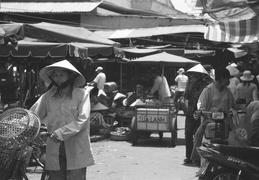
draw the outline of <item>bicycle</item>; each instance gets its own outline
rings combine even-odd
[[[35,139],[39,133],[41,124],[38,116],[30,111],[23,108],[12,108],[5,111],[1,114],[0,125],[0,162],[1,160],[0,169],[0,176],[2,180],[23,180],[21,179],[29,180],[25,172],[32,154],[33,154],[33,150],[32,143]]]

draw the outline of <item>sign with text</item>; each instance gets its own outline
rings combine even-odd
[[[169,118],[169,109],[150,109],[141,108],[137,109],[137,129],[140,130],[169,130],[169,126],[168,128],[169,122],[168,124]]]

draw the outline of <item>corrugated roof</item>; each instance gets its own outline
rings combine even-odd
[[[99,2],[2,2],[0,8],[0,12],[4,12],[27,13],[56,13],[75,12],[90,12],[93,10],[103,2],[101,1],[97,1]]]

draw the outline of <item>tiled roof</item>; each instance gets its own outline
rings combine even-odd
[[[54,1],[50,2],[42,1],[41,2],[37,1],[33,2],[31,1],[15,2],[11,1],[7,2],[1,2],[0,8],[0,12],[5,12],[26,13],[56,13],[75,12],[79,12],[77,13],[86,12],[90,12],[93,10],[102,3],[102,0],[98,1],[85,1],[79,0],[77,1],[72,1],[68,2]]]

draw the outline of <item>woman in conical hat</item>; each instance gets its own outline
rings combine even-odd
[[[86,171],[87,167],[94,164],[94,159],[91,151],[89,134],[90,128],[90,98],[87,91],[80,87],[84,85],[86,81],[84,77],[71,63],[66,60],[64,60],[47,66],[40,70],[40,76],[46,83],[50,84],[49,90],[43,94],[31,108],[30,110],[36,113],[40,118],[47,126],[48,130],[51,134],[47,141],[45,169],[49,172],[50,180],[82,180],[86,179]]]
[[[195,131],[199,126],[200,124],[200,119],[196,120],[195,118],[194,120],[193,114],[197,109],[197,105],[198,99],[203,89],[213,81],[204,67],[200,64],[197,65],[187,70],[187,74],[189,77],[185,91],[184,96],[186,108],[185,113],[186,117],[185,122],[185,131],[186,151],[186,159],[184,159],[184,163],[188,164],[192,162],[191,159],[191,155],[193,147],[193,139]]]

